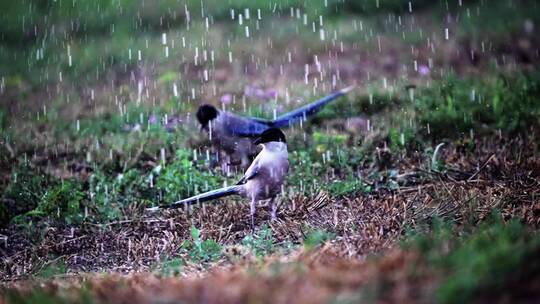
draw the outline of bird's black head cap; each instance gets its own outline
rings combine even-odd
[[[270,128],[266,130],[259,136],[259,137],[255,139],[254,143],[257,144],[261,144],[271,142],[281,142],[286,143],[286,140],[285,135],[280,129],[276,128]]]
[[[197,118],[202,127],[206,127],[207,126],[209,121],[214,119],[216,118],[218,114],[218,110],[213,106],[208,104],[204,104],[199,107],[196,113]]]

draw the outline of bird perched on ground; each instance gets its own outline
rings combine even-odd
[[[253,144],[261,144],[263,148],[251,164],[237,184],[208,192],[175,202],[169,205],[160,206],[147,209],[149,211],[155,211],[162,209],[178,208],[200,202],[212,200],[231,195],[238,195],[250,200],[250,205],[251,227],[254,231],[254,217],[256,209],[256,203],[261,200],[270,199],[272,221],[276,219],[276,214],[277,208],[276,197],[282,190],[282,186],[289,169],[288,154],[285,135],[280,129],[274,128],[269,128],[264,131],[257,137],[253,140]]]
[[[241,161],[243,167],[247,167],[249,163],[249,156],[256,152],[255,145],[252,144],[252,139],[260,135],[266,130],[273,128],[283,128],[307,119],[307,117],[315,114],[326,104],[351,91],[354,87],[350,86],[309,104],[284,114],[273,120],[269,120],[258,118],[241,116],[230,112],[218,110],[216,107],[208,104],[201,105],[198,109],[196,115],[202,130],[207,131],[211,142],[215,146],[224,151],[230,156],[234,156]]]

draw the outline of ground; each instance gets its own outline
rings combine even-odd
[[[412,12],[406,4],[393,0],[373,6],[367,2],[329,1],[308,5],[302,1],[246,2],[236,0],[224,5],[188,0],[185,6],[167,0],[150,7],[143,1],[84,4],[76,8],[60,4],[0,4],[6,13],[0,19],[2,33],[0,103],[0,207],[1,301],[9,302],[273,302],[537,302],[540,297],[540,236],[540,159],[539,155],[540,95],[538,5],[535,1],[477,1],[448,3],[412,2]],[[254,234],[249,227],[249,206],[240,198],[228,198],[199,206],[150,214],[144,209],[235,182],[240,176],[239,167],[228,173],[221,170],[219,154],[200,131],[192,115],[199,104],[210,103],[245,115],[271,117],[350,85],[357,85],[354,91],[328,106],[307,123],[286,129],[291,167],[276,222],[272,222],[264,202],[258,209]]]

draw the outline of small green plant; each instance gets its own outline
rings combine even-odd
[[[390,149],[394,151],[408,149],[416,147],[418,143],[414,129],[407,127],[403,127],[399,129],[395,128],[391,128],[388,133]]]
[[[185,264],[184,260],[179,258],[175,258],[171,259],[165,258],[160,269],[160,274],[163,276],[177,276],[181,273],[183,268]]]
[[[328,190],[330,194],[334,197],[343,197],[349,195],[353,195],[364,192],[371,192],[371,186],[366,186],[357,178],[353,177],[345,180],[338,180],[333,182],[328,185]]]
[[[264,225],[257,234],[252,234],[245,236],[242,242],[243,245],[249,248],[254,255],[259,258],[265,256],[274,252],[275,248],[274,249],[272,230],[268,225]]]
[[[214,240],[209,239],[203,240],[200,234],[200,230],[193,226],[191,228],[191,233],[192,241],[188,241],[183,244],[182,247],[188,250],[190,258],[195,262],[199,263],[204,262],[210,262],[218,260],[222,255],[222,246]]]
[[[6,210],[6,216],[9,220],[16,215],[24,213],[35,208],[42,198],[45,193],[49,178],[45,175],[30,167],[29,163],[25,162],[14,168],[11,173],[10,182],[3,195],[3,199],[11,200],[17,204],[10,209],[14,210]]]
[[[69,225],[79,223],[83,220],[83,216],[81,208],[81,204],[85,196],[81,184],[74,181],[69,181],[67,180],[59,184],[48,189],[43,196],[38,204],[37,208],[26,213],[26,216],[49,217],[64,222]]]
[[[64,274],[67,272],[67,268],[63,259],[58,259],[42,267],[36,274],[36,276],[46,279],[50,279],[58,275]]]
[[[114,182],[107,176],[103,172],[97,171],[90,177],[90,190],[89,188],[90,195],[91,207],[93,207],[99,217],[105,220],[113,220],[119,218],[121,215],[121,210],[117,199],[119,195],[118,189],[114,187]]]
[[[304,240],[304,247],[308,250],[310,250],[326,242],[335,238],[335,234],[324,230],[318,229],[310,229],[306,234]]]

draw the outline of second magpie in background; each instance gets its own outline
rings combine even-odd
[[[258,137],[265,131],[271,128],[282,128],[287,127],[299,122],[316,113],[326,104],[346,94],[352,90],[355,86],[350,86],[302,107],[296,109],[280,116],[273,120],[268,120],[259,118],[242,116],[226,111],[219,110],[212,105],[206,104],[200,106],[197,111],[196,116],[202,129],[208,132],[210,140],[213,145],[224,151],[229,155],[233,155],[241,161],[243,167],[247,167],[249,163],[249,156],[256,152],[255,146],[252,142],[252,139]]]

